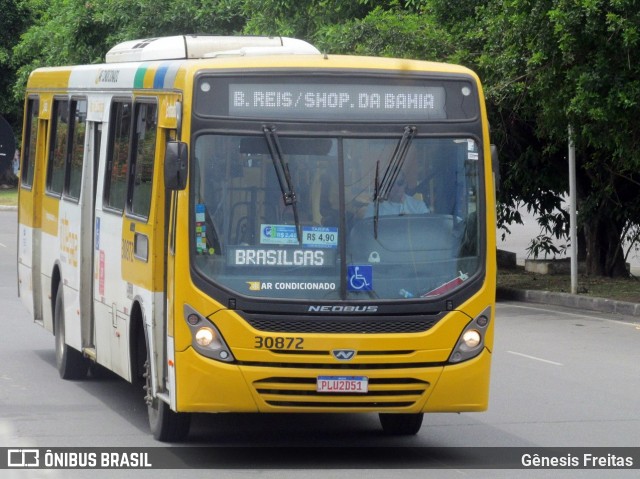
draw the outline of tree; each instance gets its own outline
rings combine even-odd
[[[369,55],[430,60],[435,61],[442,59],[454,54],[455,50],[455,43],[448,32],[417,11],[396,8],[388,10],[376,8],[365,17],[361,19],[354,19],[341,23],[324,26],[314,36],[315,43],[323,49],[335,53]]]
[[[493,138],[500,146],[503,187],[500,194],[501,222],[518,219],[513,207],[522,202],[542,216],[547,231],[558,237],[566,237],[568,215],[562,210],[561,199],[568,189],[566,156],[569,124],[574,127],[578,161],[578,199],[579,215],[585,239],[588,274],[618,276],[626,274],[621,244],[624,233],[640,223],[640,198],[637,194],[640,178],[637,117],[640,112],[639,55],[638,51],[640,15],[633,0],[543,0],[483,1],[467,12],[477,25],[467,23],[464,36],[455,30],[457,23],[450,13],[450,2],[432,0],[430,10],[438,22],[457,32],[456,37],[463,45],[458,51],[469,56],[460,60],[480,72],[485,84]]]
[[[367,0],[348,1],[340,0],[299,0],[295,1],[287,0],[242,0],[244,14],[247,19],[247,24],[243,32],[250,34],[290,36],[307,40],[311,40],[318,30],[327,25],[337,24],[350,19],[361,18],[367,14],[372,8]]]
[[[238,33],[287,35],[307,39],[326,52],[366,54],[450,61],[467,65],[479,73],[484,82],[493,140],[500,148],[502,185],[499,198],[499,223],[504,227],[519,218],[515,207],[522,203],[542,217],[542,223],[551,237],[566,238],[568,216],[561,205],[568,188],[566,155],[568,125],[573,125],[578,155],[579,213],[587,251],[587,269],[590,274],[615,276],[625,274],[622,239],[637,238],[640,222],[640,138],[635,121],[640,112],[640,13],[633,0],[408,0],[98,0],[23,0],[31,24],[14,50],[13,64],[18,70],[13,107],[20,103],[27,75],[35,67],[54,64],[100,62],[111,45],[127,39],[184,33]],[[0,48],[0,64],[8,56]]]
[[[0,80],[0,107],[2,112],[6,112],[16,131],[20,128],[21,107],[23,103],[25,86],[30,72],[39,67],[103,62],[105,54],[112,46],[124,40],[191,33],[237,34],[244,26],[245,20],[241,12],[244,0],[138,0],[134,2],[127,0],[38,0],[6,1],[2,0],[3,14],[0,18],[0,66],[3,70]]]
[[[33,21],[14,50],[15,62],[20,65],[18,79],[14,87],[14,98],[21,98],[29,74],[35,67],[103,62],[105,54],[112,46],[125,40],[140,38],[195,33],[231,34],[239,32],[243,28],[245,21],[241,13],[242,0],[138,0],[134,2],[126,0],[24,0],[31,14]]]
[[[494,140],[500,147],[502,184],[499,217],[502,226],[520,219],[515,207],[523,203],[541,217],[540,223],[548,235],[567,240],[568,214],[564,209],[562,201],[568,190],[567,144],[569,123],[574,125],[578,157],[578,186],[579,210],[586,252],[587,272],[593,275],[621,276],[626,274],[622,241],[640,222],[640,197],[637,193],[640,182],[640,136],[636,127],[640,106],[639,69],[640,16],[633,0],[514,0],[462,0],[458,2],[431,0],[427,2],[389,2],[388,8],[374,7],[365,17],[323,27],[314,35],[319,42],[347,52],[446,60],[465,64],[478,71],[484,81]]]
[[[622,243],[625,226],[640,224],[640,198],[637,192],[640,185],[640,135],[637,120],[640,110],[640,13],[634,0],[624,0],[571,2],[564,0],[548,13],[558,39],[560,57],[566,72],[566,95],[569,101],[567,111],[568,120],[577,130],[576,141],[582,160],[580,164],[579,187],[580,213],[583,219],[587,248],[587,270],[592,273],[613,276],[626,275]]]
[[[12,85],[15,81],[15,72],[16,66],[12,59],[12,51],[19,39],[27,24],[28,20],[27,12],[22,7],[20,3],[15,0],[0,0],[0,7],[2,10],[2,15],[0,15],[0,68],[2,72],[0,76],[0,91],[5,92],[10,91]],[[19,107],[6,95],[0,95],[0,114],[3,114],[13,126],[17,126],[15,123],[18,117]]]
[[[7,94],[11,89],[16,77],[16,66],[12,59],[12,50],[26,26],[28,19],[19,2],[12,0],[0,0],[0,6],[2,13],[0,17],[0,69],[1,73],[0,78],[0,100],[0,115],[5,118],[15,133],[20,130],[20,104],[16,102]],[[0,178],[5,181],[12,180],[14,176],[12,168],[13,152],[9,152],[10,156],[0,162]]]

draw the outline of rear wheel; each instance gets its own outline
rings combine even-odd
[[[54,310],[54,328],[55,342],[56,364],[60,377],[67,380],[78,379],[82,379],[86,377],[89,369],[89,360],[82,355],[82,353],[66,344],[65,333],[65,323],[62,284],[60,285],[57,292]]]
[[[420,413],[414,414],[402,414],[380,413],[379,418],[382,428],[386,434],[395,435],[413,435],[417,434],[421,427],[423,420],[424,414]]]
[[[153,397],[151,383],[151,370],[148,356],[145,365],[145,381],[146,399],[150,429],[155,439],[164,442],[179,442],[187,437],[190,427],[190,422],[191,416],[187,413],[177,413],[171,410],[170,406],[158,397]]]

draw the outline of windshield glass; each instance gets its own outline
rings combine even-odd
[[[195,161],[192,179],[192,247],[196,268],[211,282],[242,295],[269,298],[314,299],[384,299],[437,297],[453,289],[475,273],[480,266],[477,203],[480,161],[477,143],[469,138],[423,138],[415,137],[376,139],[279,137],[275,130],[266,130],[262,136],[204,134],[197,137],[194,146]]]

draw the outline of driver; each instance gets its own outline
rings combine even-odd
[[[388,195],[388,199],[379,203],[379,216],[390,215],[423,214],[429,213],[429,209],[424,202],[406,194],[405,191],[407,184],[406,178],[402,170],[398,175]],[[365,218],[373,217],[375,213],[375,203],[370,203],[367,207],[364,213]]]

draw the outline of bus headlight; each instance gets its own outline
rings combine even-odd
[[[220,332],[212,322],[196,311],[191,307],[185,304],[184,309],[184,317],[192,335],[192,345],[195,350],[206,357],[220,361],[229,362],[236,361]]]
[[[463,333],[462,339],[465,345],[466,346],[471,349],[477,347],[480,343],[482,339],[480,334],[477,330],[470,330]]]
[[[491,309],[489,306],[479,315],[470,322],[465,328],[459,338],[448,360],[449,363],[458,363],[472,358],[478,355],[484,347],[484,339],[486,331],[490,321],[491,313]]]
[[[211,328],[203,327],[198,330],[195,334],[195,340],[197,344],[203,347],[207,347],[214,341],[215,335]]]

